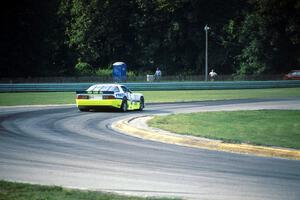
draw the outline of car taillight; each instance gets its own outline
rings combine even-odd
[[[77,95],[77,99],[89,99],[89,96],[87,95]]]
[[[105,99],[115,99],[115,96],[111,95],[103,95],[102,98]]]

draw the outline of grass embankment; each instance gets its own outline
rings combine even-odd
[[[158,116],[151,120],[150,119],[149,125],[155,127],[177,133],[222,140],[226,142],[235,143],[246,143],[258,145],[283,147],[300,149],[300,111],[284,110],[260,110],[256,111],[242,111],[220,112],[207,112],[162,116]]]
[[[169,200],[166,198],[144,198],[124,196],[112,194],[96,192],[65,189],[61,187],[49,186],[45,186],[26,184],[9,182],[5,181],[0,181],[0,200],[59,200]]]
[[[254,89],[232,90],[190,90],[168,91],[141,91],[145,97],[146,103],[157,102],[171,102],[194,101],[219,100],[237,99],[260,98],[271,98],[294,97],[300,97],[300,88],[276,88],[272,89]],[[0,93],[0,106],[27,105],[35,105],[58,104],[75,104],[75,92],[31,92],[29,93]]]

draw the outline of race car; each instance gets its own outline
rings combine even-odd
[[[89,111],[90,109],[111,108],[117,109],[124,112],[128,110],[138,110],[142,111],[145,106],[145,102],[143,94],[138,93],[134,93],[124,85],[116,84],[98,84],[90,86],[86,91],[76,91],[76,105],[80,111]]]

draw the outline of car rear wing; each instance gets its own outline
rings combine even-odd
[[[76,94],[114,94],[114,92],[112,91],[76,91]]]

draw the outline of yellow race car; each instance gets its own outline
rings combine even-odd
[[[145,106],[145,102],[143,94],[138,93],[134,93],[124,85],[116,84],[98,84],[90,86],[86,91],[76,91],[76,105],[80,111],[89,111],[90,109],[109,108],[114,108],[124,112],[128,110],[138,110],[142,111]]]

